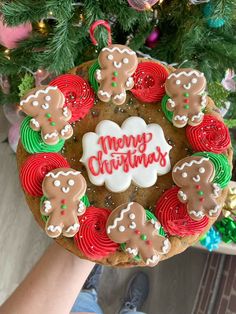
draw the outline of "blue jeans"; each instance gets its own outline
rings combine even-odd
[[[82,290],[78,297],[77,298],[71,310],[71,312],[86,312],[98,314],[103,314],[103,312],[97,302],[97,295],[96,291],[92,289],[93,290]],[[132,311],[128,310],[130,309],[122,309],[119,314],[146,314],[142,312]]]

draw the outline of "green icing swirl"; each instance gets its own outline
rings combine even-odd
[[[196,156],[201,156],[209,158],[210,161],[214,164],[215,170],[215,176],[213,182],[218,184],[222,189],[226,187],[231,179],[232,173],[230,165],[225,155],[221,154],[217,154],[209,152],[199,152],[194,154]]]
[[[168,100],[170,97],[167,95],[165,95],[162,99],[161,105],[162,109],[162,110],[164,113],[168,121],[172,123],[173,114],[174,113],[168,110],[167,109],[166,105]]]
[[[32,118],[28,116],[21,122],[20,133],[21,141],[26,151],[31,154],[45,152],[59,152],[62,148],[64,145],[64,140],[60,139],[58,143],[55,145],[48,145],[44,143],[41,137],[41,132],[38,132],[31,129],[29,125],[31,119]]]
[[[99,85],[96,79],[95,78],[95,73],[97,69],[101,69],[100,68],[98,61],[96,61],[89,69],[89,81],[95,92],[97,93],[99,88]]]
[[[152,219],[156,221],[157,221],[157,219],[155,215],[151,212],[149,210],[145,210],[146,212],[146,220],[149,221]],[[159,230],[159,235],[165,236],[166,235],[163,228],[162,229],[162,225]],[[125,252],[126,247],[126,243],[122,243],[120,246],[123,251]],[[137,255],[132,258],[136,261],[140,261],[141,259],[142,258],[138,255]]]

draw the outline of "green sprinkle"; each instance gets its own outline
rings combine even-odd
[[[49,113],[47,113],[46,116],[47,118],[51,118],[51,114]]]
[[[62,210],[63,209],[67,209],[67,206],[65,205],[61,205]]]
[[[116,82],[112,82],[112,87],[117,87],[117,83]]]
[[[184,93],[185,98],[186,97],[189,97],[189,93]]]
[[[57,124],[55,122],[51,122],[50,124],[51,126],[55,126]]]
[[[184,105],[184,109],[189,109],[189,105]]]
[[[116,71],[112,74],[116,77],[118,77],[118,72]]]
[[[144,234],[143,234],[139,237],[144,241],[148,240],[147,239],[147,236]]]
[[[200,196],[204,195],[204,192],[203,191],[199,191],[198,193]]]

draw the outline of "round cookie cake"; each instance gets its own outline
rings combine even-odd
[[[57,77],[47,86],[42,86],[30,91],[23,97],[20,106],[27,115],[21,126],[21,140],[18,147],[17,158],[20,177],[28,205],[39,225],[62,246],[80,257],[105,265],[121,267],[142,266],[154,266],[160,261],[180,253],[193,244],[208,230],[218,217],[227,194],[227,186],[231,177],[232,155],[229,133],[213,101],[205,94],[206,82],[203,74],[193,69],[173,69],[156,62],[137,58],[135,53],[127,47],[118,44],[102,49],[98,61],[85,63],[75,68],[68,74]],[[118,63],[121,54],[123,59]]]

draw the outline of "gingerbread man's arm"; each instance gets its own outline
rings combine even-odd
[[[221,195],[222,191],[220,187],[217,183],[213,183],[212,186],[212,195],[216,198],[217,198]]]
[[[97,69],[95,73],[95,77],[98,82],[99,82],[103,81],[106,77],[105,71],[101,69]]]
[[[84,201],[78,201],[77,206],[77,216],[83,215],[85,213],[86,209],[86,207],[84,203],[82,202]]]
[[[40,207],[40,211],[42,215],[49,216],[54,210],[56,206],[55,202],[52,198],[51,200],[44,200],[41,205]]]
[[[131,90],[134,86],[134,81],[132,76],[129,76],[131,77],[127,77],[129,78],[127,79],[125,84],[126,86],[126,90]]]
[[[172,112],[174,111],[177,104],[176,103],[172,98],[169,98],[166,104],[167,111],[168,110]]]

